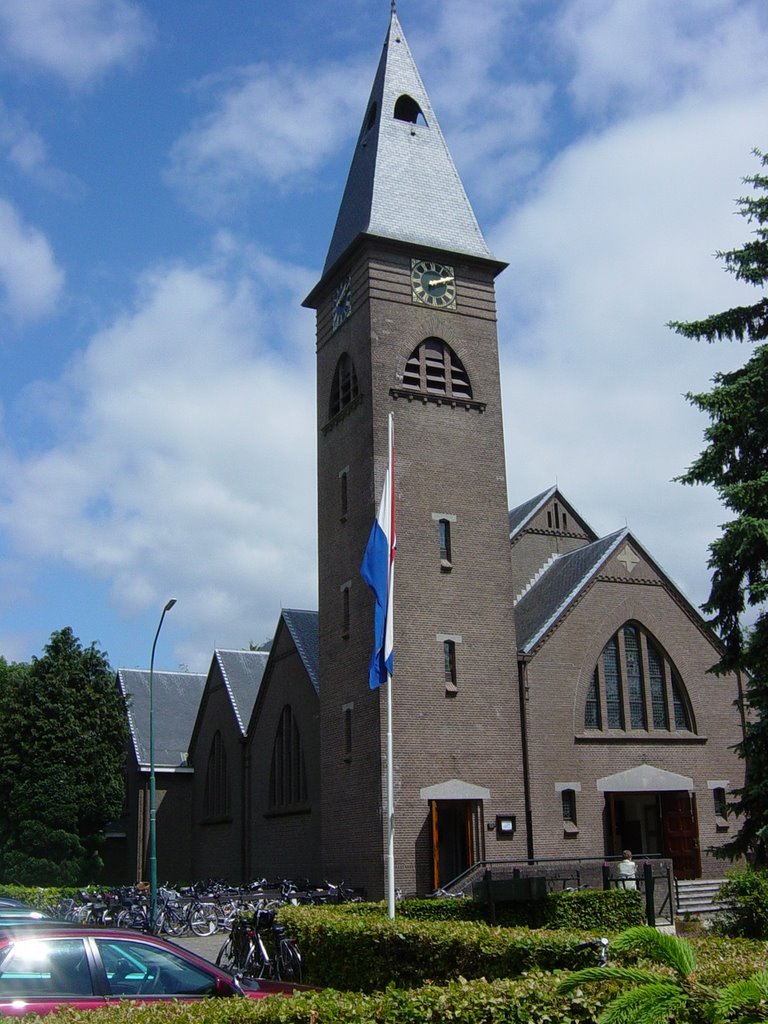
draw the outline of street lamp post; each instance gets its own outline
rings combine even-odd
[[[155,635],[151,651],[149,683],[149,743],[150,765],[149,800],[149,872],[150,894],[150,925],[153,933],[155,929],[157,910],[157,855],[156,832],[156,790],[155,767],[154,728],[154,704],[153,681],[155,649],[165,615],[169,612],[176,603],[176,599],[170,599],[164,606]]]

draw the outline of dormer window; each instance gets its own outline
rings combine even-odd
[[[414,124],[420,123],[426,126],[426,120],[422,111],[418,103],[410,95],[404,94],[397,99],[394,109],[394,118],[398,120]]]

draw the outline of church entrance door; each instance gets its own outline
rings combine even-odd
[[[701,861],[699,845],[695,795],[684,792],[661,793],[661,803],[664,855],[672,859],[675,878],[681,879],[691,879],[701,877]]]
[[[698,836],[695,795],[686,791],[664,791],[656,793],[638,792],[606,792],[606,850],[608,855],[620,855],[624,849],[630,849],[635,856],[658,855],[672,860],[675,877],[681,879],[698,878],[702,872]]]
[[[478,814],[478,802],[470,800],[430,800],[432,832],[433,882],[435,889],[445,886],[475,863],[475,849],[477,841],[476,821]]]

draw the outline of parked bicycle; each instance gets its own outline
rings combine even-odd
[[[575,946],[576,950],[580,950],[588,948],[598,953],[598,962],[597,966],[602,967],[606,966],[608,959],[609,938],[603,937],[598,939],[585,941]]]
[[[301,957],[296,940],[287,936],[285,927],[277,923],[275,910],[257,910],[254,914],[235,919],[228,937],[220,948],[216,961],[217,965],[232,973],[239,973],[249,977],[300,982],[302,977]]]

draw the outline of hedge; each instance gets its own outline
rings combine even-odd
[[[551,892],[542,900],[499,903],[494,907],[495,924],[512,927],[541,927],[553,929],[616,931],[645,923],[644,902],[640,891],[613,889],[609,890],[583,890]],[[411,920],[434,921],[490,921],[490,906],[467,898],[434,898],[418,899],[410,898],[397,902],[396,917]],[[337,906],[345,913],[357,916],[381,916],[385,911],[383,903],[346,903]]]
[[[519,979],[458,981],[445,986],[429,986],[407,991],[392,987],[372,994],[346,993],[330,989],[314,993],[301,993],[288,998],[277,996],[258,1001],[238,999],[212,999],[192,1004],[160,1003],[139,1007],[131,1003],[101,1008],[98,1014],[99,1024],[261,1024],[426,1024],[451,1021],[467,1024],[577,1024],[592,1024],[603,1005],[595,992],[562,997],[554,992],[556,976],[532,976]],[[56,1014],[56,1024],[93,1024],[93,1011],[78,1011],[66,1008]]]
[[[99,1009],[98,1024],[445,1024],[592,1024],[615,992],[604,986],[588,986],[570,995],[558,995],[555,990],[563,972],[547,973],[532,971],[521,977],[495,980],[455,980],[443,986],[427,985],[406,990],[392,985],[374,993],[344,992],[332,989],[298,994],[288,998],[277,996],[258,1001],[239,999],[213,999],[190,1004],[160,1003],[140,1007],[130,1003]],[[693,941],[700,964],[700,981],[718,986],[753,973],[764,965],[765,943],[719,941],[708,938]],[[62,1010],[56,1015],[56,1024],[94,1024],[93,1011]],[[691,1017],[685,1024],[708,1024],[705,1020]]]
[[[460,978],[492,980],[517,976],[532,970],[574,969],[595,964],[595,953],[577,947],[587,936],[583,933],[560,930],[496,927],[475,921],[437,921],[410,920],[401,915],[391,922],[381,910],[365,909],[350,911],[346,908],[283,907],[280,912],[280,921],[298,941],[307,977],[314,984],[348,990],[371,991],[384,988],[391,983],[405,989],[429,983],[444,984]]]

